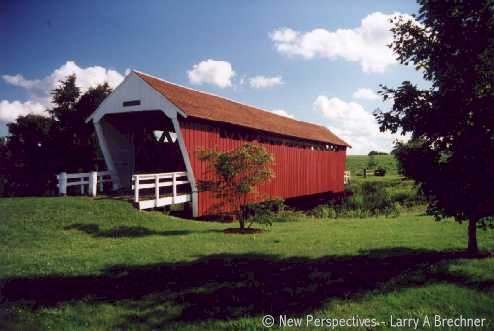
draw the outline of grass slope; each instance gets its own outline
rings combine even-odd
[[[358,174],[362,174],[364,168],[368,168],[369,156],[365,155],[348,155],[346,161],[346,170],[350,170],[353,176]],[[387,176],[398,176],[396,159],[391,155],[375,155],[374,160],[376,161],[377,167],[380,166],[387,168]]]
[[[28,198],[0,199],[0,285],[3,301],[0,329],[62,329],[67,330],[146,329],[262,329],[261,319],[264,314],[286,314],[292,317],[306,316],[350,318],[355,315],[379,319],[383,329],[389,328],[389,316],[414,317],[437,314],[447,317],[463,316],[492,318],[494,314],[494,258],[468,259],[458,252],[466,247],[466,227],[450,221],[436,222],[427,216],[408,214],[395,219],[376,218],[366,219],[322,220],[304,218],[299,221],[274,224],[271,231],[258,235],[224,235],[223,229],[232,225],[177,219],[158,212],[139,212],[123,201],[68,197],[64,198]],[[483,249],[494,249],[494,232],[479,231],[479,242]],[[493,321],[483,329],[493,329]]]

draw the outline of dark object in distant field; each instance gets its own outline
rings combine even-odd
[[[385,176],[386,172],[386,168],[382,167],[378,167],[378,168],[374,170],[374,175],[377,176]]]

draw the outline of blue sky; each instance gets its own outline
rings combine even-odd
[[[387,18],[394,13],[413,14],[418,9],[413,1],[180,1],[113,2],[103,1],[17,1],[3,4],[0,13],[0,41],[4,47],[0,53],[0,135],[6,134],[5,123],[29,112],[42,114],[49,105],[49,91],[59,79],[72,71],[81,76],[79,84],[83,89],[105,80],[116,86],[127,69],[137,69],[176,83],[207,91],[249,104],[327,126],[353,144],[352,154],[366,153],[371,149],[390,150],[394,136],[378,133],[369,114],[377,107],[388,107],[372,94],[383,84],[394,86],[405,80],[421,83],[421,76],[412,69],[394,63],[383,44],[389,37]]]

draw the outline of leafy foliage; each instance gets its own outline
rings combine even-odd
[[[494,182],[494,119],[493,115],[494,93],[494,3],[490,0],[466,1],[460,2],[419,0],[420,10],[416,22],[402,18],[394,19],[392,48],[401,63],[414,65],[430,83],[430,88],[422,89],[406,80],[397,88],[382,87],[383,98],[393,100],[393,108],[389,111],[377,111],[375,115],[382,131],[398,132],[411,135],[410,144],[398,144],[394,153],[400,162],[402,173],[416,180],[429,200],[428,212],[439,218],[453,215],[458,221],[469,220],[469,250],[473,253],[478,251],[476,236],[476,224],[483,218],[494,215],[494,192],[491,187]]]
[[[243,216],[249,224],[249,228],[254,223],[270,226],[272,225],[272,220],[282,212],[285,211],[286,206],[285,205],[283,199],[270,199],[265,201],[257,203],[250,203],[246,204],[241,207],[241,211]]]
[[[347,190],[345,196],[338,200],[335,200],[325,205],[320,205],[310,210],[308,214],[314,217],[321,218],[330,218],[353,217],[365,218],[372,216],[374,217],[382,215],[395,217],[399,215],[398,205],[391,194],[386,188],[386,184],[381,182],[364,182],[364,183],[353,185]]]
[[[265,150],[262,146],[250,143],[245,144],[234,150],[225,152],[209,151],[201,151],[199,154],[199,159],[207,162],[209,170],[213,173],[214,180],[207,180],[199,182],[199,189],[203,191],[209,191],[213,192],[216,198],[221,201],[223,206],[232,211],[239,221],[241,230],[245,228],[247,216],[243,211],[247,209],[241,208],[247,204],[249,195],[256,193],[255,186],[274,177],[270,166],[273,161],[272,155]]]
[[[2,145],[0,152],[1,159],[0,176],[6,179],[5,193],[9,195],[39,195],[53,193],[55,189],[55,176],[57,172],[97,169],[99,165],[97,159],[98,148],[92,125],[85,123],[86,117],[94,111],[106,96],[111,93],[111,89],[106,83],[95,88],[91,88],[82,95],[76,84],[76,75],[70,75],[66,80],[61,82],[52,93],[53,108],[48,110],[50,117],[45,117],[37,115],[30,115],[18,117],[15,122],[7,124],[10,134]]]

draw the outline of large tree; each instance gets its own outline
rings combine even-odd
[[[94,169],[97,150],[97,145],[92,125],[85,123],[85,120],[111,92],[111,88],[105,83],[94,88],[89,88],[83,95],[76,84],[76,75],[70,75],[66,80],[62,81],[56,89],[52,92],[52,101],[55,106],[49,111],[56,123],[56,129],[57,143],[53,147],[58,149],[63,156],[59,163],[62,170],[76,172],[80,170]]]
[[[11,195],[37,195],[49,193],[55,189],[55,173],[63,171],[91,170],[96,167],[97,151],[97,145],[92,126],[84,122],[87,116],[94,111],[111,90],[107,84],[100,85],[89,89],[82,94],[76,83],[76,75],[71,75],[61,82],[52,93],[53,108],[48,110],[49,116],[30,115],[18,117],[14,122],[8,124],[9,134],[0,149],[0,177],[7,180],[5,193]]]
[[[476,230],[494,213],[494,21],[494,2],[490,0],[462,1],[439,1],[419,0],[419,14],[412,20],[401,17],[392,19],[393,42],[390,46],[402,64],[412,65],[421,72],[429,87],[423,88],[406,81],[396,88],[382,87],[383,98],[394,102],[391,110],[374,112],[382,131],[400,132],[412,136],[408,144],[398,144],[396,152],[404,174],[415,179],[429,199],[428,212],[439,218],[452,217],[461,222],[468,221],[468,251],[475,254],[478,250]]]

